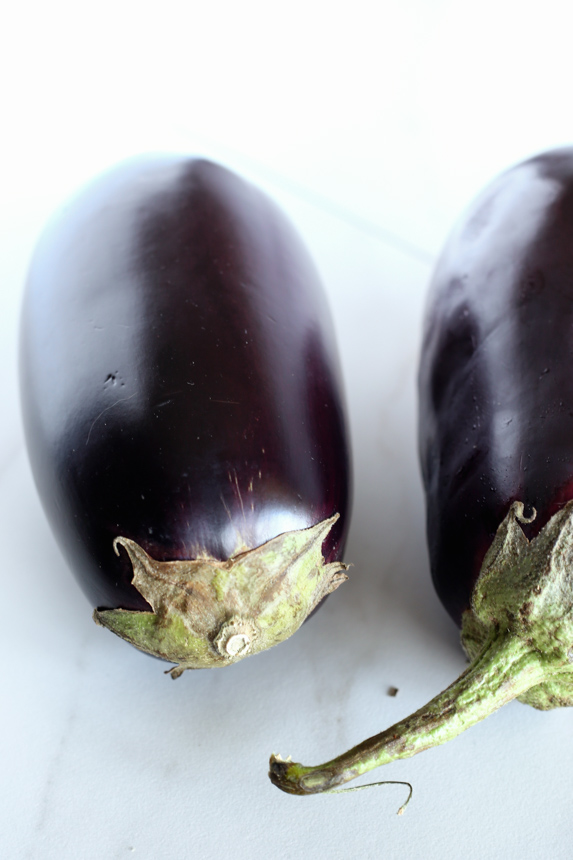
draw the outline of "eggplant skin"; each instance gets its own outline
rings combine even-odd
[[[563,148],[539,155],[504,173],[481,194],[455,228],[438,263],[429,296],[419,374],[419,445],[427,503],[428,544],[433,579],[439,598],[457,623],[466,609],[485,554],[512,501],[521,501],[538,512],[533,524],[522,526],[528,538],[534,537],[556,511],[573,498],[573,148]]]
[[[93,607],[149,611],[149,605],[132,584],[133,569],[125,551],[115,555],[112,542],[119,536],[133,540],[157,561],[192,559],[208,554],[224,561],[241,547],[256,547],[286,531],[306,528],[338,513],[339,517],[322,546],[326,562],[341,559],[348,525],[350,473],[341,378],[330,313],[315,267],[290,222],[264,194],[228,170],[207,160],[164,155],[140,157],[119,165],[84,189],[48,226],[33,257],[24,298],[21,328],[21,389],[25,432],[33,473],[46,514],[65,557]]]

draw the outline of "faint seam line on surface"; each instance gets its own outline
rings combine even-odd
[[[101,411],[96,417],[92,423],[90,427],[86,441],[86,445],[88,444],[93,428],[99,419],[108,411],[113,408],[121,402],[127,401],[131,399],[135,396],[137,392],[135,392],[128,397],[119,399],[112,404]]]
[[[436,258],[431,253],[401,237],[386,230],[375,223],[348,210],[326,197],[311,189],[307,189],[276,174],[275,183],[280,187],[310,204],[322,210],[355,228],[392,247],[408,256],[426,264],[434,265]]]
[[[228,146],[224,146],[225,150],[252,166],[260,173],[267,176],[275,185],[318,209],[322,210],[353,227],[400,251],[408,256],[426,264],[434,265],[437,259],[435,255],[413,243],[379,226],[375,223],[354,213],[325,196],[292,180],[270,167]],[[214,144],[201,135],[202,139],[209,145]],[[214,142],[220,150],[221,145]]]
[[[77,719],[77,705],[74,703],[69,711],[65,720],[64,728],[61,734],[55,751],[49,762],[41,796],[38,805],[35,829],[36,834],[40,833],[44,830],[49,815],[52,798],[61,767],[62,760],[64,756],[69,739],[69,735],[73,726]],[[33,846],[27,856],[32,856]]]
[[[11,466],[22,451],[24,447],[24,443],[21,439],[18,443],[11,447],[9,455],[6,458],[0,465],[0,483],[4,480]]]
[[[73,686],[74,694],[60,724],[62,728],[55,750],[48,762],[37,810],[36,822],[34,830],[36,835],[40,835],[44,831],[54,806],[53,797],[56,789],[60,788],[60,781],[64,759],[71,743],[71,736],[78,722],[78,716],[80,704],[78,697],[78,686]],[[79,641],[79,646],[76,651],[75,667],[80,678],[84,675],[87,647],[89,647],[89,638],[84,635]],[[31,860],[35,855],[36,845],[31,845],[26,855],[26,860]]]

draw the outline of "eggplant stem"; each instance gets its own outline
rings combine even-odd
[[[279,757],[271,756],[269,776],[274,785],[287,792],[302,795],[327,791],[379,766],[401,759],[410,757],[429,748],[445,743],[537,684],[548,675],[541,656],[516,637],[499,634],[490,638],[479,656],[453,684],[412,715],[356,746],[342,755],[324,764],[314,767],[308,767],[295,762],[283,762]]]

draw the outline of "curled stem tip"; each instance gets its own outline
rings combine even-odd
[[[413,791],[412,784],[406,781],[386,780],[348,788],[339,788],[335,787],[360,774],[356,773],[349,775],[333,768],[329,769],[328,765],[317,768],[308,767],[292,761],[290,756],[284,761],[280,755],[273,754],[270,759],[269,778],[274,785],[287,793],[301,795],[318,793],[335,794],[357,791],[383,785],[403,785],[408,787],[409,792],[406,800],[399,809],[397,814],[402,815],[411,799]]]

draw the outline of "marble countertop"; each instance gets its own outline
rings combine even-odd
[[[149,860],[292,858],[451,860],[570,858],[572,830],[570,807],[573,764],[573,715],[566,709],[543,713],[515,702],[449,744],[375,772],[368,779],[410,780],[415,792],[404,816],[395,815],[406,793],[400,785],[336,796],[291,797],[276,790],[267,778],[268,757],[273,750],[307,763],[323,762],[420,707],[453,680],[466,665],[455,630],[432,589],[425,546],[423,497],[417,461],[415,379],[424,298],[433,263],[455,218],[483,184],[505,167],[537,151],[571,141],[569,33],[557,24],[566,4],[550,0],[535,12],[511,0],[474,5],[406,0],[374,6],[362,0],[347,8],[310,0],[282,8],[249,0],[242,4],[165,2],[159,6],[109,1],[87,7],[56,1],[47,6],[26,2],[8,13],[1,75],[6,126],[0,170],[0,378],[5,404],[0,429],[0,544],[2,548],[1,719],[0,854],[7,860],[108,860],[133,857]],[[276,648],[224,670],[187,673],[174,683],[155,662],[93,624],[89,605],[61,557],[39,503],[26,456],[19,413],[16,358],[19,305],[30,253],[47,216],[84,182],[123,157],[157,150],[184,151],[220,161],[260,185],[284,208],[301,232],[322,274],[335,319],[347,389],[355,474],[354,510],[346,557],[353,565],[349,580],[295,636]]]

